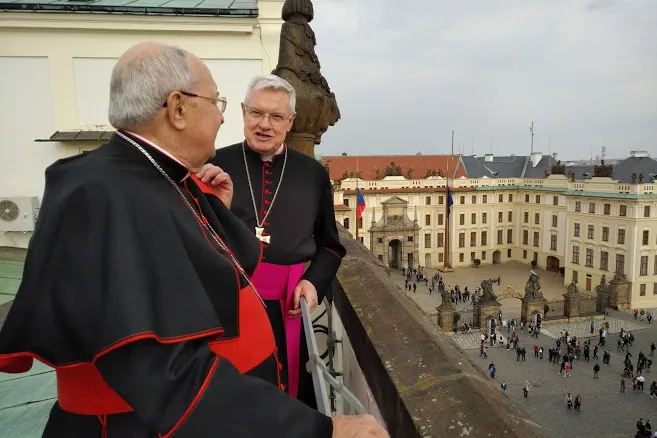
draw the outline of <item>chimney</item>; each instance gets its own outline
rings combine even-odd
[[[557,154],[556,152],[552,154],[552,159],[553,157],[554,161],[558,161],[558,152]]]
[[[492,154],[485,154],[484,158],[485,162],[493,162],[494,155]]]
[[[530,158],[532,163],[532,167],[536,167],[539,162],[541,161],[542,157],[542,153],[540,152],[533,152],[530,154]]]
[[[647,151],[631,151],[630,154],[631,157],[636,158],[647,158],[649,155]]]
[[[341,156],[346,157],[347,155],[346,151],[345,153],[344,151],[341,155]]]

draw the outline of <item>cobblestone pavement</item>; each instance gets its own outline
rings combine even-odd
[[[610,366],[605,368],[599,360],[601,368],[599,380],[592,379],[594,360],[589,363],[576,359],[571,377],[565,378],[558,374],[559,365],[548,362],[547,349],[554,345],[554,339],[542,333],[537,339],[529,338],[526,331],[520,334],[520,345],[527,349],[526,362],[518,362],[514,351],[490,346],[488,359],[479,358],[478,348],[465,350],[465,354],[486,372],[491,360],[496,364],[497,372],[495,384],[498,388],[503,379],[508,383],[507,395],[519,406],[526,411],[531,418],[545,428],[550,437],[586,438],[593,437],[617,438],[634,436],[635,424],[639,417],[651,419],[653,424],[657,423],[657,399],[650,399],[647,390],[653,380],[657,380],[657,366],[653,366],[655,373],[646,373],[645,391],[633,393],[628,378],[626,384],[626,394],[619,391],[624,352],[616,352],[617,335],[608,336],[607,344],[612,356]],[[640,349],[648,355],[650,342],[657,342],[657,329],[655,324],[646,326],[642,330],[633,331],[636,338],[634,346],[631,350],[635,364]],[[568,391],[574,396],[581,394],[583,403],[581,412],[567,411],[565,400]],[[479,342],[479,335],[454,335],[455,343],[469,345]],[[542,360],[534,357],[533,344],[545,347],[546,352]],[[527,379],[531,386],[529,397],[524,400],[521,388]],[[624,322],[622,318],[614,318],[620,327]],[[602,349],[597,354],[602,359]]]
[[[552,323],[548,321],[544,322],[541,330],[549,332],[544,334],[554,338],[560,337],[562,330],[567,330],[570,336],[583,337],[597,336],[602,320],[596,320],[594,323],[594,334],[590,334],[590,321],[566,322],[563,323],[559,322]],[[637,323],[609,315],[604,321],[609,322],[609,334],[619,333],[622,327],[627,331],[634,331],[648,328],[648,325],[644,323]]]

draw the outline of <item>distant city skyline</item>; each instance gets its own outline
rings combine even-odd
[[[610,159],[628,157],[631,150],[644,150],[657,157],[657,26],[657,8],[652,0],[617,0],[530,2],[517,0],[460,2],[408,0],[403,4],[389,0],[315,0],[315,19],[311,24],[317,35],[317,49],[323,73],[336,96],[343,118],[326,132],[315,153],[334,156],[346,152],[352,155],[443,154],[451,153],[451,131],[455,130],[454,153],[483,155],[492,151],[496,155],[529,155],[531,146],[530,125],[534,122],[534,150],[545,154],[557,152],[564,160],[590,159],[600,155],[603,144]]]

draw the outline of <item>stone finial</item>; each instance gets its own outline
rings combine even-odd
[[[331,91],[327,82],[320,72],[320,64],[314,48],[316,44],[315,34],[308,23],[313,19],[314,14],[311,0],[285,0],[282,15],[285,22],[281,29],[280,46],[278,64],[276,68],[272,73],[285,79],[294,87],[297,94],[296,113],[294,124],[286,139],[286,143],[291,147],[314,158],[314,146],[320,143],[323,133],[340,119],[340,112],[334,95]]]
[[[628,281],[624,273],[619,271],[617,271],[614,275],[614,277],[611,282],[613,284],[623,284],[628,283]]]
[[[573,296],[579,295],[579,292],[575,282],[573,280],[570,285],[567,288],[567,293],[564,295]]]
[[[311,22],[314,17],[314,10],[312,2],[309,0],[286,0],[283,6],[282,13],[282,19],[285,21],[289,21],[296,13],[304,18],[305,18],[306,22]]]

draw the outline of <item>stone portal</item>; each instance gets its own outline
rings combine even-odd
[[[525,290],[525,294],[522,299],[521,319],[526,325],[532,320],[535,315],[539,315],[541,320],[544,318],[544,309],[547,301],[542,294],[540,283],[540,277],[534,270],[530,271],[530,276],[526,284]],[[536,320],[540,318],[536,316]]]
[[[630,305],[629,300],[629,291],[630,285],[624,273],[620,272],[616,272],[611,282],[610,290],[611,294],[611,304],[619,307],[617,308],[629,308]]]

